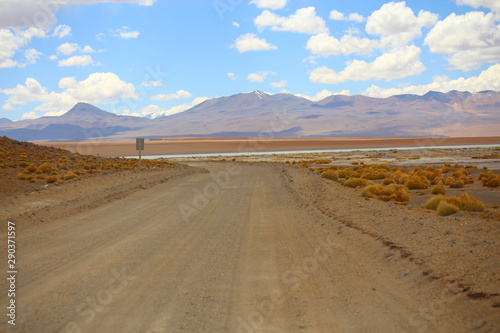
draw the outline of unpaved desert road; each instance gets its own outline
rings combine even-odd
[[[18,237],[19,259],[17,325],[7,330],[19,332],[336,332],[391,332],[462,331],[462,323],[446,316],[433,320],[446,311],[435,312],[432,317],[420,322],[419,313],[433,306],[445,306],[450,300],[438,295],[429,296],[422,282],[405,279],[400,270],[402,262],[384,260],[391,257],[388,250],[367,236],[353,232],[337,233],[335,222],[322,215],[296,191],[283,175],[281,168],[275,166],[213,163],[204,165],[210,172],[196,174],[166,182],[88,211],[48,223],[38,228],[28,229]]]

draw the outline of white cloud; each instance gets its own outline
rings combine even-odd
[[[455,0],[455,2],[459,5],[468,5],[474,8],[476,8],[483,7],[488,8],[497,13],[500,13],[500,2],[497,0]]]
[[[462,15],[451,14],[442,21],[439,21],[428,34],[425,40],[425,44],[429,46],[431,52],[447,54],[447,59],[450,65],[454,68],[464,70],[470,70],[479,67],[483,62],[491,63],[500,62],[500,26],[496,25],[494,14],[491,13],[485,14],[481,12],[470,12]]]
[[[370,54],[372,51],[380,45],[377,41],[366,38],[362,38],[350,35],[345,35],[339,40],[327,33],[321,33],[313,36],[307,41],[306,49],[310,50],[314,54],[320,55],[361,54]]]
[[[351,95],[350,91],[348,90],[344,90],[337,92],[333,92],[326,89],[324,89],[313,95],[312,96],[305,94],[295,94],[295,96],[305,98],[311,101],[319,101],[325,98],[329,97],[333,95]]]
[[[38,117],[35,112],[29,112],[27,113],[23,113],[22,115],[22,119],[34,119]]]
[[[438,19],[437,15],[430,12],[421,10],[417,17],[411,8],[407,7],[405,2],[390,2],[385,4],[379,9],[375,11],[368,17],[366,25],[366,32],[370,34],[375,34],[381,36],[381,45],[389,47],[397,47],[406,45],[415,38],[420,36],[422,27],[430,27],[434,25]]]
[[[86,45],[82,50],[83,53],[94,53],[96,52],[93,48],[88,45]]]
[[[161,94],[155,95],[150,98],[153,100],[160,101],[164,101],[178,99],[183,99],[190,98],[193,96],[188,91],[182,90],[180,90],[175,93],[167,94]]]
[[[229,72],[228,71],[227,76],[232,80],[238,80],[239,78],[235,73]]]
[[[37,59],[38,59],[42,53],[32,48],[31,48],[27,50],[26,50],[24,54],[26,61],[26,65],[31,64],[35,64]]]
[[[59,45],[56,49],[58,53],[66,55],[70,55],[79,50],[78,44],[74,43],[66,43]]]
[[[366,18],[361,15],[357,13],[351,13],[348,18],[348,20],[353,21],[360,23],[366,21]]]
[[[240,28],[240,24],[237,22],[232,22],[232,25],[238,28]]]
[[[345,20],[345,18],[344,14],[336,10],[332,10],[329,15],[329,18],[333,20],[337,20],[340,21]]]
[[[396,88],[386,89],[373,85],[367,89],[361,94],[374,97],[387,97],[402,94],[415,94],[422,95],[430,91],[447,92],[453,90],[475,92],[489,90],[500,91],[500,64],[496,64],[491,66],[487,69],[481,72],[478,76],[474,76],[467,78],[462,77],[457,79],[451,80],[445,76],[444,77],[440,76],[434,78],[433,82],[425,85],[413,85],[402,88]]]
[[[281,9],[285,7],[287,3],[287,0],[253,0],[249,3],[251,4],[255,4],[258,8],[267,8],[275,10],[277,9]]]
[[[35,62],[31,62],[32,58],[28,59],[28,63],[20,63],[16,60],[12,59],[16,53],[30,43],[33,38],[42,38],[46,37],[46,33],[44,30],[35,28],[30,28],[21,30],[0,29],[0,68],[19,67],[24,67]],[[25,51],[25,56],[27,55]]]
[[[48,58],[53,61],[58,60],[58,57],[55,55],[50,55]]]
[[[126,39],[132,38],[136,38],[138,37],[140,33],[137,31],[122,31],[120,32],[119,33],[120,37]]]
[[[146,86],[159,87],[165,85],[162,82],[158,81],[149,81],[147,82],[143,82],[139,85],[142,86]]]
[[[269,43],[264,39],[258,37],[254,34],[248,33],[237,38],[234,43],[229,48],[235,48],[241,53],[251,51],[269,50],[273,50],[277,49],[277,47]]]
[[[357,13],[352,13],[347,16],[347,17],[342,13],[336,10],[332,10],[329,15],[329,18],[333,20],[342,21],[354,21],[360,23],[365,21],[366,19],[361,15]]]
[[[284,31],[311,34],[316,34],[324,32],[329,32],[325,22],[321,17],[317,16],[314,7],[307,7],[296,10],[295,13],[287,17],[281,17],[273,13],[268,10],[264,10],[253,22],[260,31],[267,27],[271,27],[271,30],[276,31]]]
[[[57,37],[61,38],[72,35],[71,34],[71,27],[68,26],[63,24],[64,25],[59,25],[55,27],[53,32],[52,35],[53,37]]]
[[[277,88],[282,88],[286,86],[288,82],[286,81],[288,80],[282,80],[277,82],[273,82],[272,81],[271,86]]]
[[[359,60],[354,60],[348,63],[346,67],[341,72],[337,72],[325,66],[315,68],[310,75],[310,80],[315,83],[334,84],[350,81],[367,81],[373,79],[378,80],[383,79],[389,81],[391,80],[419,74],[425,70],[425,67],[419,59],[421,52],[420,48],[413,46],[408,46],[401,48],[392,50],[380,56],[370,63]]]
[[[89,55],[76,55],[78,56],[73,56],[67,59],[59,60],[58,65],[60,67],[80,66],[82,67],[90,65],[94,63],[93,58]]]
[[[247,76],[247,79],[252,82],[259,83],[261,83],[265,81],[268,75],[275,75],[275,73],[273,72],[264,71],[260,71],[256,73],[252,73]]]
[[[24,0],[20,1],[12,0],[0,1],[0,27],[19,28],[30,27],[34,27],[47,29],[54,25],[57,19],[54,13],[58,10],[69,5],[76,4],[85,4],[111,2],[134,3],[140,5],[151,6],[156,0],[57,0],[53,1],[39,0]]]
[[[138,96],[134,86],[121,80],[115,73],[94,73],[82,81],[78,81],[72,77],[68,77],[62,78],[59,82],[59,88],[63,90],[61,92],[49,91],[33,78],[27,78],[24,85],[20,84],[13,88],[0,90],[0,92],[9,96],[5,102],[4,107],[11,108],[15,105],[25,105],[31,102],[36,102],[41,103],[35,109],[35,111],[65,112],[77,103],[82,101],[93,104],[101,103],[128,98],[137,98]]]
[[[125,110],[117,112],[115,111],[114,113],[122,115],[129,115],[140,116],[149,118],[153,119],[171,115],[185,111],[203,102],[209,98],[205,97],[197,97],[191,101],[191,102],[172,107],[173,108],[167,109],[163,108],[157,105],[152,104],[138,111]]]

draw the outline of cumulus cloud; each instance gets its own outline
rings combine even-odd
[[[280,80],[282,81],[272,82],[271,81],[271,86],[277,88],[282,88],[286,86],[288,82],[286,81],[288,80]]]
[[[160,101],[164,101],[178,99],[183,99],[190,98],[193,96],[187,91],[183,90],[179,90],[175,93],[167,94],[161,94],[155,95],[150,98],[153,100]]]
[[[447,92],[453,90],[475,92],[489,90],[500,91],[500,64],[496,64],[483,71],[478,76],[474,76],[467,78],[461,77],[457,79],[450,79],[445,76],[438,76],[434,78],[432,83],[421,85],[413,85],[402,88],[394,88],[386,89],[373,85],[367,89],[361,94],[374,97],[386,97],[403,94],[413,94],[422,95],[430,91]]]
[[[94,53],[96,52],[93,48],[88,45],[86,45],[82,50],[83,53]]]
[[[24,85],[20,84],[13,88],[3,89],[0,92],[8,96],[2,108],[13,109],[13,105],[25,105],[31,102],[37,102],[40,104],[33,110],[37,111],[60,112],[64,112],[68,110],[77,103],[83,101],[94,104],[108,102],[128,98],[137,98],[138,95],[133,85],[123,81],[114,73],[94,73],[82,81],[78,81],[73,77],[64,77],[59,82],[59,87],[62,91],[61,92],[49,91],[44,87],[34,78],[27,78]]]
[[[228,71],[227,76],[232,80],[238,80],[239,78],[235,73],[229,72]]]
[[[61,60],[58,61],[58,66],[60,67],[64,67],[79,66],[84,67],[90,65],[94,63],[93,58],[89,55],[76,55],[78,56],[73,56],[69,58]]]
[[[274,31],[284,31],[301,33],[312,34],[316,34],[324,32],[328,32],[325,21],[317,15],[314,7],[307,7],[296,10],[295,13],[287,17],[281,17],[273,13],[268,10],[264,10],[254,21],[255,26],[261,31],[267,27]]]
[[[169,109],[160,107],[160,106],[152,104],[145,107],[137,111],[132,110],[128,110],[114,111],[114,113],[121,115],[127,115],[140,116],[149,118],[154,119],[163,117],[171,115],[185,111],[203,102],[209,98],[206,97],[196,97],[191,102],[175,106]]]
[[[271,50],[276,50],[277,47],[269,43],[264,39],[258,37],[254,34],[248,33],[237,38],[234,43],[229,48],[235,48],[241,53],[252,51]]]
[[[57,1],[35,0],[29,0],[15,1],[9,0],[7,1],[0,1],[0,27],[18,28],[33,27],[48,29],[56,23],[57,19],[54,13],[61,8],[74,4],[86,4],[95,3],[114,2],[131,3],[146,6],[151,6],[156,0],[71,0]]]
[[[391,80],[419,74],[425,70],[425,67],[419,59],[421,52],[420,48],[413,46],[408,46],[397,49],[394,49],[378,57],[371,63],[359,60],[354,60],[348,63],[346,67],[341,72],[337,72],[325,66],[315,68],[310,75],[310,80],[315,83],[334,84],[350,81],[367,81],[372,79],[379,80],[383,79],[389,81]]]
[[[451,14],[442,21],[439,21],[428,34],[424,41],[429,47],[431,52],[436,53],[448,54],[447,59],[450,65],[454,68],[464,70],[470,70],[479,67],[483,62],[492,63],[500,61],[500,26],[496,25],[494,14],[490,13],[486,14],[482,12],[471,12],[461,15]]]
[[[307,43],[306,49],[310,50],[313,54],[326,56],[330,55],[351,54],[370,54],[372,51],[380,45],[377,41],[366,38],[362,38],[350,35],[343,35],[340,40],[326,33],[311,36]]]
[[[405,2],[390,2],[385,4],[379,9],[375,11],[368,17],[366,25],[366,33],[378,35],[381,37],[381,45],[389,47],[397,47],[406,45],[415,38],[420,36],[422,27],[431,27],[437,22],[438,16],[430,12],[421,10],[416,17],[411,8],[407,7]]]
[[[42,38],[46,37],[46,31],[36,28],[28,28],[14,31],[9,29],[0,29],[0,68],[19,67],[24,67],[28,64],[32,64],[33,57],[28,62],[24,63],[12,59],[17,52],[21,51],[24,47],[30,43],[33,38]]]
[[[500,2],[497,0],[455,0],[455,2],[459,5],[468,5],[474,8],[476,8],[483,7],[488,8],[495,12],[500,14]]]
[[[158,81],[149,81],[147,82],[143,82],[139,85],[141,86],[152,87],[159,87],[165,85],[162,82]]]
[[[275,73],[273,72],[264,71],[260,71],[256,73],[252,73],[247,76],[247,79],[252,82],[259,83],[260,83],[264,82],[267,78],[268,75],[275,75]]]
[[[365,18],[361,15],[357,13],[352,13],[347,16],[347,17],[342,13],[336,10],[332,10],[329,15],[329,18],[333,20],[342,21],[354,21],[360,23],[366,21],[366,18]]]
[[[131,28],[127,26],[123,26],[123,27],[114,31],[112,31],[112,35],[115,36],[117,36],[124,39],[136,38],[141,34],[137,31],[132,31]]]
[[[267,8],[275,10],[277,9],[281,9],[285,7],[287,3],[287,0],[253,0],[249,3],[251,4],[255,4],[258,8]]]
[[[71,27],[68,26],[63,24],[64,25],[58,25],[58,26],[54,28],[54,30],[52,34],[53,37],[57,37],[61,38],[72,35],[71,34]]]
[[[58,53],[65,55],[70,55],[79,50],[78,44],[76,43],[66,43],[59,45],[56,49]]]
[[[330,96],[335,95],[350,95],[350,91],[348,90],[344,90],[337,92],[333,92],[326,89],[323,89],[314,95],[300,94],[295,94],[295,96],[300,97],[307,99],[311,101],[319,101]]]

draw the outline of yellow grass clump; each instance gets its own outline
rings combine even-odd
[[[373,184],[373,182],[369,180],[360,178],[357,178],[353,177],[355,178],[350,178],[346,180],[343,184],[345,186],[353,188],[360,187],[362,187]]]
[[[441,180],[432,188],[431,193],[436,195],[438,194],[442,194],[443,196],[446,192],[443,182]]]
[[[439,204],[436,209],[437,215],[442,216],[447,216],[451,215],[460,211],[460,208],[453,204],[446,202],[448,201],[442,200]]]
[[[326,178],[330,180],[337,181],[339,177],[338,176],[338,172],[333,170],[327,170],[320,174],[325,178]]]
[[[362,192],[360,196],[373,198],[375,196],[384,201],[390,201],[402,203],[407,203],[410,199],[410,194],[409,189],[402,185],[392,184],[385,186],[379,184],[376,184],[365,187]]]
[[[57,182],[58,177],[56,176],[48,176],[46,177],[45,178],[47,183],[53,183]]]
[[[450,203],[454,204],[464,211],[479,212],[480,212],[484,211],[485,207],[485,206],[481,201],[474,197],[466,193],[464,193],[459,197],[450,197],[446,198],[446,201]]]
[[[439,194],[427,200],[422,207],[422,208],[427,209],[436,210],[438,206],[441,201],[445,200],[445,199],[444,195]]]
[[[408,189],[426,189],[429,187],[429,183],[426,177],[424,176],[413,175],[408,177],[405,179],[404,184]]]
[[[457,207],[463,211],[477,212],[481,212],[485,210],[485,205],[481,201],[474,197],[464,192],[460,197],[446,197],[440,194],[433,197],[428,200],[422,207],[428,209],[437,210],[438,207],[443,201],[449,204],[451,204]]]

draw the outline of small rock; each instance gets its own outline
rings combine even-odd
[[[478,329],[482,327],[486,322],[484,320],[480,320],[476,322],[474,326],[474,328]]]

